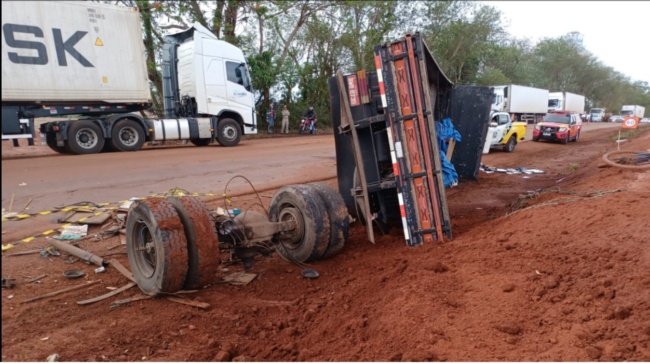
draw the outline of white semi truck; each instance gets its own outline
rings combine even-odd
[[[575,112],[580,114],[584,114],[585,104],[585,96],[581,95],[574,94],[569,92],[553,92],[549,93],[548,102],[548,112],[561,111]]]
[[[206,28],[196,23],[189,29],[165,37],[162,52],[164,118],[146,118],[141,115],[152,103],[140,18],[137,9],[83,1],[2,1],[2,140],[11,139],[28,138],[31,145],[35,136],[34,118],[57,118],[57,121],[41,123],[40,128],[41,136],[50,148],[60,153],[89,154],[106,150],[137,151],[148,141],[188,140],[198,146],[205,146],[216,140],[223,146],[237,146],[242,135],[258,133],[250,73],[243,52],[233,45],[219,40]]]
[[[547,105],[549,94],[548,90],[541,89],[517,85],[501,85],[499,86],[491,86],[494,90],[492,109],[493,112],[505,112],[515,115],[515,121],[521,121],[529,123],[534,123],[539,121],[543,118],[547,111]]]
[[[626,117],[630,116],[634,117],[638,117],[640,119],[644,118],[645,109],[643,106],[635,105],[623,105],[621,111],[621,116]]]

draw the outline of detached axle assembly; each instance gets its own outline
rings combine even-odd
[[[141,290],[148,295],[171,293],[184,289],[195,289],[214,282],[221,262],[219,251],[228,249],[233,251],[233,256],[243,262],[246,268],[250,268],[256,255],[269,255],[275,250],[286,260],[299,264],[334,256],[342,250],[348,237],[350,219],[343,199],[335,190],[324,184],[311,183],[284,186],[276,192],[270,204],[268,215],[254,211],[245,211],[235,216],[212,212],[197,198],[189,196],[135,201],[131,207],[126,221],[127,253],[132,272]]]

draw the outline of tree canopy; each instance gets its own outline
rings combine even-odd
[[[182,1],[122,0],[116,3],[140,8],[149,75],[157,108],[161,106],[160,48],[165,33],[180,29],[186,29],[195,21],[211,29],[218,38],[241,47],[248,59],[256,92],[257,107],[261,117],[271,103],[285,104],[298,114],[311,106],[315,107],[320,123],[329,124],[329,103],[327,79],[339,69],[350,72],[362,69],[374,71],[373,46],[419,30],[446,75],[455,83],[484,85],[515,84],[547,89],[551,92],[563,91],[586,95],[588,107],[603,107],[616,114],[624,103],[650,106],[650,86],[647,82],[632,80],[619,71],[605,65],[584,47],[581,33],[571,33],[555,38],[546,38],[535,44],[515,37],[504,30],[502,14],[495,8],[479,2],[463,0],[439,1],[289,0],[194,0]]]

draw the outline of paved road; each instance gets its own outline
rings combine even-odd
[[[206,193],[210,192],[223,193],[227,183],[235,176],[241,175],[250,180],[256,190],[261,191],[289,184],[336,177],[334,137],[330,135],[322,135],[246,140],[236,147],[227,148],[216,145],[205,147],[186,146],[158,149],[150,149],[129,153],[107,153],[88,155],[52,155],[30,158],[2,160],[2,205],[6,210],[14,194],[14,211],[23,207],[31,197],[30,211],[34,212],[83,201],[98,203],[111,202],[163,192],[177,187],[192,192]],[[243,179],[239,178],[232,181],[228,187],[228,194],[248,193],[252,190]]]

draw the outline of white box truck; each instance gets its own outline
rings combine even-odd
[[[207,145],[216,140],[223,146],[238,145],[242,134],[258,133],[250,73],[242,51],[233,45],[219,40],[206,28],[196,23],[189,29],[165,37],[162,51],[164,118],[145,119],[138,113],[151,107],[151,97],[140,18],[137,9],[84,1],[2,1],[2,139],[9,139],[28,138],[33,145],[35,118],[54,117],[67,120],[41,123],[40,131],[48,146],[59,153],[88,154],[107,150],[138,151],[146,141],[187,140],[198,146]]]
[[[569,92],[550,92],[548,99],[548,112],[559,111],[563,111],[576,112],[580,114],[584,114],[585,104],[585,96],[581,95],[574,94]]]
[[[505,112],[515,115],[515,121],[523,121],[529,123],[534,123],[540,121],[547,112],[547,106],[549,91],[547,90],[530,87],[515,85],[502,85],[498,86],[491,86],[494,90],[492,109],[493,112]]]
[[[590,110],[589,117],[589,121],[594,122],[600,122],[604,120],[605,118],[606,113],[606,109],[604,108],[591,108]]]
[[[620,113],[624,118],[630,116],[637,117],[640,119],[644,118],[645,109],[643,106],[635,105],[623,105]]]

